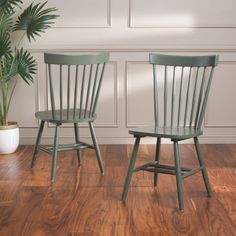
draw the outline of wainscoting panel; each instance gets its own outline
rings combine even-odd
[[[38,128],[38,121],[34,118],[34,113],[39,110],[39,84],[38,75],[39,69],[36,74],[34,79],[34,83],[27,85],[19,76],[16,80],[16,86],[15,90],[14,95],[12,98],[9,114],[10,120],[15,121],[17,121],[22,129],[27,128]],[[40,62],[36,59],[39,59],[36,54],[34,53],[32,54],[37,62]],[[12,85],[13,88],[13,82],[11,85]]]
[[[102,85],[100,93],[99,102],[97,106],[97,118],[95,122],[95,127],[117,127],[117,66],[116,62],[111,62],[106,64],[106,68],[104,74],[104,78],[102,82]],[[54,81],[53,83],[54,89],[58,88],[58,90],[54,92],[54,96],[56,109],[60,108],[59,91],[59,81]],[[49,86],[46,86],[46,90],[47,106],[46,110],[51,109],[50,102],[50,95]],[[70,82],[70,87],[71,91],[74,91],[74,87],[75,81],[73,75]],[[65,66],[62,70],[63,78],[67,78],[67,69]],[[71,109],[74,105],[73,101],[74,103],[73,97],[74,93],[71,93],[70,101],[70,105]],[[59,73],[57,68],[54,72],[54,68],[52,65],[52,75],[55,76]],[[81,88],[81,77],[79,77],[78,82],[78,87]],[[64,96],[63,101],[63,107],[66,108],[66,100]],[[67,87],[65,86],[63,90],[63,94],[67,94]],[[81,76],[83,68],[81,66],[78,70]],[[71,71],[74,75],[75,71],[75,67],[71,67]],[[62,127],[74,127],[70,124],[66,125],[66,124]],[[87,75],[89,73],[87,67]],[[49,84],[48,80],[46,84]],[[49,127],[53,127],[50,124]],[[87,88],[85,86],[85,91]],[[79,104],[79,101],[76,102]],[[81,125],[82,127],[85,125]]]
[[[236,106],[233,105],[235,101],[235,95],[236,81],[235,77],[236,73],[236,61],[222,61],[217,68],[213,83],[212,84],[212,89],[209,98],[205,122],[205,127],[223,127],[221,128],[227,127],[236,128]]]
[[[223,0],[207,1],[203,0],[195,1],[181,0],[183,1],[164,0],[145,0],[147,1],[139,0],[130,0],[130,27],[236,27],[236,18],[234,10],[236,6],[236,2],[233,0],[221,1]]]
[[[138,126],[148,126],[152,125],[154,120],[153,117],[154,116],[153,109],[153,89],[152,84],[153,86],[152,71],[152,66],[149,65],[148,62],[132,62],[130,61],[126,63],[127,69],[126,82],[127,90],[126,88],[127,98],[126,112],[127,118],[127,125],[126,123],[127,128]]]
[[[58,11],[56,14],[60,15],[56,22],[56,24],[52,27],[65,28],[91,28],[89,27],[96,28],[102,28],[111,27],[111,0],[99,0],[99,5],[97,0],[85,0],[87,1],[79,0],[70,0],[65,2],[64,0],[50,0],[47,5],[51,7],[57,7]],[[28,6],[32,1],[30,0],[24,0],[24,6]],[[37,0],[33,2],[41,2],[43,1]]]

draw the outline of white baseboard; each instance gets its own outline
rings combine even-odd
[[[203,136],[199,138],[201,143],[204,144],[226,144],[231,143],[236,144],[236,136],[210,136],[212,137],[207,136]],[[132,137],[101,137],[103,138],[98,138],[99,145],[100,144],[133,144],[134,142],[134,138]],[[36,137],[21,137],[20,142],[20,144],[25,145],[31,145],[35,143]],[[156,142],[155,138],[143,138],[141,142],[141,143],[146,144],[155,144]],[[74,142],[74,138],[72,137],[61,137],[60,140],[61,143],[72,143]],[[44,144],[52,144],[53,140],[53,137],[43,137],[41,143]],[[80,139],[84,141],[90,143],[92,142],[90,138],[82,138]],[[193,143],[193,142],[190,138],[189,140],[181,141],[181,143]],[[165,144],[172,143],[167,139],[163,139],[163,143],[167,143]]]

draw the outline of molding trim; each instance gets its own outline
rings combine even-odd
[[[24,122],[20,124],[20,128],[39,128],[39,121],[35,118],[34,113],[39,110],[40,105],[39,92],[38,71],[38,64],[36,61],[37,66],[37,70],[35,76],[34,83],[35,87],[34,85],[35,95],[34,97],[35,101],[35,109],[33,113],[32,111],[32,117],[34,117],[35,124],[33,125],[34,124],[30,124],[24,123]]]
[[[228,123],[218,122],[210,123],[208,120],[208,105],[206,108],[204,123],[204,128],[236,128],[236,120],[235,122],[231,122],[227,124]],[[219,61],[219,64],[231,64],[236,66],[236,61],[234,60],[230,61],[226,60],[221,60],[223,61]]]
[[[170,53],[168,52],[176,53],[180,52],[184,53],[192,53],[199,52],[206,53],[210,52],[221,53],[236,53],[236,44],[234,45],[206,45],[204,48],[203,45],[181,45],[173,47],[165,45],[156,46],[143,48],[143,47],[136,48],[132,48],[131,44],[130,47],[125,48],[121,47],[113,48],[108,47],[104,48],[101,48],[101,46],[97,46],[91,47],[91,45],[83,45],[83,48],[79,48],[78,45],[62,45],[58,46],[58,45],[54,48],[52,48],[52,45],[45,45],[42,47],[34,48],[30,48],[24,47],[28,50],[33,53],[43,53],[46,51],[49,53],[54,53],[59,52],[63,53],[86,52],[96,52],[105,51],[113,53],[135,53],[148,52],[146,53],[153,52],[163,52]]]
[[[129,28],[191,28],[189,29],[194,28],[236,28],[236,24],[211,24],[207,23],[201,24],[197,24],[195,25],[191,24],[184,26],[177,25],[173,24],[155,24],[141,25],[143,24],[138,25],[134,23],[134,18],[132,9],[134,4],[133,1],[135,0],[129,0],[129,13],[128,11],[129,17],[128,15]]]
[[[125,106],[126,104],[125,111],[126,115],[125,120],[126,128],[132,128],[141,127],[145,127],[146,125],[133,124],[129,123],[128,111],[129,109],[128,96],[129,98],[128,89],[128,68],[129,64],[133,63],[134,64],[146,64],[149,62],[147,61],[143,61],[139,60],[141,61],[126,61],[125,74]],[[222,122],[218,123],[210,124],[208,120],[207,122],[207,113],[208,115],[207,108],[206,109],[206,110],[204,122],[204,128],[236,128],[236,122],[227,124],[222,124]],[[235,64],[236,66],[236,61],[232,60],[231,61],[227,60],[223,60],[218,63],[223,64]]]
[[[117,68],[117,61],[110,61],[106,64],[113,64],[114,66],[114,92],[113,96],[114,102],[113,107],[114,117],[113,124],[105,125],[107,124],[94,124],[94,127],[97,128],[118,128],[118,87]],[[48,74],[46,77],[46,96],[47,110],[49,106],[49,97],[48,78]],[[71,128],[74,126],[70,125],[66,125],[61,127],[62,129],[65,128]],[[54,128],[54,125],[50,124],[52,123],[47,123],[47,127],[50,128]],[[86,128],[89,127],[85,124],[86,122],[84,124],[80,125],[80,128]]]
[[[92,24],[94,25],[88,24],[79,24],[76,26],[65,25],[61,26],[53,26],[50,28],[57,29],[71,29],[76,28],[74,29],[79,28],[111,28],[112,26],[112,21],[111,4],[111,0],[107,0],[107,17],[106,24],[102,25],[104,24]]]
[[[129,119],[128,115],[129,107],[128,99],[129,95],[128,90],[129,86],[128,79],[129,75],[128,77],[128,70],[129,64],[133,63],[134,64],[148,64],[148,61],[130,61],[126,60],[125,63],[125,127],[128,128],[134,128],[138,126],[138,127],[142,127],[145,125],[133,125],[129,123]]]

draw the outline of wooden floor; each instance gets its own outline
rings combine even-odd
[[[104,160],[106,170],[104,176],[100,175],[93,150],[83,150],[83,160],[80,167],[77,166],[77,160],[74,152],[60,153],[58,161],[57,176],[56,180],[53,184],[49,181],[50,171],[50,158],[48,154],[41,153],[34,169],[29,168],[33,146],[21,146],[16,153],[9,155],[0,155],[0,236],[16,236],[20,235],[27,236],[88,235],[115,236],[130,235],[134,236],[139,235],[207,235],[236,235],[236,145],[202,145],[211,184],[214,192],[211,198],[207,197],[202,177],[198,174],[184,180],[185,212],[181,213],[177,211],[177,199],[175,177],[167,175],[160,175],[158,188],[153,188],[152,183],[153,177],[151,173],[137,172],[133,177],[126,203],[124,205],[120,200],[132,145],[101,145],[101,150]],[[180,152],[183,165],[191,167],[198,164],[193,145],[180,145]],[[154,145],[142,145],[139,152],[137,164],[152,160],[155,149]],[[163,163],[173,163],[173,153],[171,145],[162,145],[161,156]]]

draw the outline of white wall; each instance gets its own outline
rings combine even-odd
[[[111,52],[111,59],[108,65],[98,110],[98,118],[96,124],[97,135],[100,143],[125,143],[134,141],[128,133],[128,129],[137,125],[149,125],[152,121],[152,106],[141,105],[140,103],[150,104],[152,92],[151,77],[151,68],[148,64],[148,52],[156,52],[194,55],[209,54],[220,54],[220,63],[216,71],[207,109],[204,126],[204,135],[201,142],[216,142],[221,143],[236,142],[236,108],[235,104],[236,98],[236,4],[235,0],[202,0],[194,1],[184,0],[180,1],[166,0],[85,0],[49,0],[50,5],[58,7],[61,16],[50,30],[30,46],[26,41],[24,46],[30,49],[37,60],[38,70],[35,83],[30,87],[19,81],[11,110],[11,119],[19,121],[21,129],[21,143],[34,143],[39,122],[34,117],[34,111],[46,109],[45,97],[47,92],[44,84],[45,80],[45,66],[43,62],[43,55],[44,51],[69,53],[94,52],[104,50]],[[72,129],[61,128],[61,134],[64,141],[72,141]],[[52,141],[53,128],[49,126],[44,133],[44,143]],[[89,135],[86,128],[81,128],[81,135],[87,139]],[[31,1],[27,0],[25,4]]]

